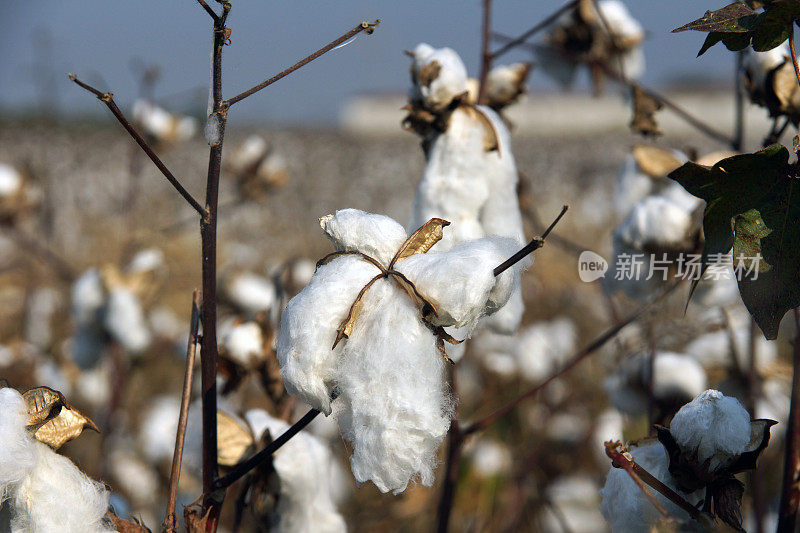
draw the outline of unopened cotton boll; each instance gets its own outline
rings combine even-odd
[[[467,92],[467,71],[459,55],[453,50],[449,48],[443,48],[435,49],[424,43],[420,43],[412,53],[413,60],[412,67],[412,80],[414,84],[412,91],[412,97],[420,100],[430,109],[436,111],[443,109],[449,105],[455,97]]]
[[[527,327],[519,333],[514,353],[521,373],[528,380],[542,380],[563,366],[576,349],[577,339],[577,330],[573,322],[569,318],[562,317],[553,320],[533,324]]]
[[[662,516],[624,469],[611,467],[606,478],[605,484],[600,492],[602,499],[600,510],[614,533],[647,533]],[[687,494],[680,491],[668,470],[669,462],[666,450],[659,442],[650,442],[643,445],[631,447],[630,451],[634,458],[635,462],[659,480],[677,492],[692,504],[699,502],[704,495],[704,491]],[[659,493],[651,491],[659,502],[671,516],[681,519],[689,519],[688,514],[675,504]]]
[[[129,353],[138,354],[146,350],[150,343],[151,337],[140,301],[136,295],[126,287],[121,286],[110,289],[104,319],[104,324],[110,335]]]
[[[264,348],[264,341],[261,328],[256,322],[247,322],[235,326],[228,331],[223,339],[222,343],[230,357],[239,364],[246,367],[251,367],[264,359],[266,355]]]
[[[702,393],[689,403],[683,406],[675,415],[671,423],[669,431],[683,452],[691,455],[696,454],[699,465],[708,462],[708,471],[712,472],[726,465],[745,450],[750,441],[751,427],[749,414],[736,398],[724,396],[721,392],[711,389]]]
[[[273,283],[266,278],[250,273],[245,272],[234,276],[225,286],[226,296],[236,307],[247,313],[254,315],[262,311],[269,309],[275,304],[277,297],[275,288]]]
[[[316,437],[301,431],[291,439],[274,454],[273,465],[280,479],[280,492],[276,512],[279,521],[271,530],[281,532],[301,532],[318,531],[324,533],[336,533],[346,531],[346,526],[343,518],[336,509],[333,495],[335,474],[333,466],[335,460],[326,444]],[[253,433],[259,437],[268,429],[273,439],[286,431],[289,426],[281,420],[272,417],[262,410],[255,409],[247,412],[245,417]]]

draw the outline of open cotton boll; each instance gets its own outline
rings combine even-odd
[[[446,326],[473,327],[484,314],[490,314],[501,308],[508,301],[518,282],[520,269],[527,267],[521,262],[495,278],[493,269],[519,250],[515,240],[499,237],[488,237],[458,244],[447,252],[432,252],[414,255],[398,263],[395,268],[413,281],[419,291],[429,299],[440,314],[431,319],[434,324]]]
[[[10,197],[19,193],[23,186],[24,181],[21,174],[13,167],[7,164],[0,163],[0,197]]]
[[[610,440],[614,441],[623,440],[623,434],[625,423],[624,416],[617,409],[609,408],[594,417],[594,428],[592,436],[592,450],[598,463],[604,466],[608,465],[608,458],[605,452],[604,443]]]
[[[341,356],[342,345],[331,351],[339,325],[346,317],[359,291],[377,273],[375,267],[357,256],[341,256],[318,268],[308,285],[288,303],[283,315],[278,339],[277,354],[283,380],[288,392],[299,397],[304,401],[327,415],[331,413],[329,383],[333,380],[335,368]]]
[[[484,368],[502,377],[513,377],[518,371],[517,361],[513,354],[516,339],[509,335],[495,333],[487,329],[480,329],[472,339],[471,344],[472,353],[476,354]]]
[[[386,267],[407,238],[406,229],[388,216],[369,213],[356,209],[342,209],[333,214],[320,218],[320,225],[327,236],[333,243],[337,251],[360,252],[376,260]]]
[[[137,354],[146,350],[150,343],[151,337],[140,301],[134,293],[124,286],[120,286],[110,289],[104,319],[104,324],[110,335],[129,353]]]
[[[159,486],[160,481],[156,471],[144,462],[132,451],[119,446],[111,451],[108,463],[110,467],[110,472],[113,477],[115,490],[123,490],[137,506],[145,505],[150,506],[156,504],[157,494],[155,488]]]
[[[165,268],[166,264],[164,253],[160,249],[154,248],[149,248],[137,252],[128,264],[127,269],[128,273],[142,273],[153,272]]]
[[[503,107],[517,101],[521,95],[525,93],[525,80],[530,70],[530,63],[515,63],[510,65],[500,65],[493,68],[488,74],[487,79],[486,96],[490,106],[494,108]]]
[[[750,81],[751,86],[757,91],[766,91],[766,80],[769,73],[782,65],[791,57],[787,41],[780,45],[770,50],[762,52],[756,52],[750,47],[745,48],[743,61],[742,65],[743,69]]]
[[[112,394],[112,385],[113,367],[114,363],[111,358],[105,358],[98,363],[95,367],[88,369],[84,369],[79,372],[75,381],[75,397],[81,404],[85,404],[90,406],[98,412],[109,405]]]
[[[600,491],[602,499],[600,510],[614,533],[648,533],[652,527],[662,516],[624,469],[611,467],[607,475],[604,487]],[[687,494],[680,491],[668,470],[669,462],[666,450],[659,442],[655,441],[643,445],[630,447],[630,451],[637,463],[656,478],[677,492],[692,504],[699,502],[704,495],[704,491]],[[689,519],[689,515],[674,503],[655,491],[650,491],[671,516],[681,519]]]
[[[738,368],[745,369],[749,368],[749,343],[750,331],[749,327],[735,329],[733,334],[736,350],[732,351],[730,343],[731,334],[726,329],[703,334],[692,341],[683,349],[704,366],[729,368],[734,364],[733,357],[736,353]],[[758,333],[755,346],[756,368],[761,372],[777,357],[778,349],[776,342],[767,340]]]
[[[164,395],[152,399],[141,418],[138,434],[138,443],[146,458],[152,463],[156,464],[170,462],[173,454],[181,401],[179,397],[170,395]]]
[[[692,213],[664,196],[650,196],[635,204],[628,216],[616,230],[616,234],[623,242],[640,250],[650,247],[663,248],[676,247],[687,239],[693,227]]]
[[[437,450],[450,426],[451,402],[444,385],[444,360],[436,347],[436,339],[419,317],[419,310],[405,294],[399,294],[398,289],[391,280],[383,279],[376,282],[364,296],[362,311],[342,352],[335,379],[340,395],[333,406],[343,437],[353,443],[351,469],[358,483],[370,480],[382,491],[402,492],[417,474],[421,483],[427,487],[433,484]]]
[[[169,136],[173,126],[173,117],[167,111],[147,100],[138,100],[134,103],[132,115],[135,121],[143,127],[146,133],[160,139],[165,138]]]
[[[105,293],[99,270],[95,268],[92,268],[83,273],[73,284],[71,290],[71,303],[73,318],[78,324],[84,324],[95,321],[105,301]]]
[[[565,364],[576,349],[577,339],[577,330],[574,324],[569,318],[561,317],[550,321],[541,322],[530,325],[519,333],[514,352],[520,372],[526,379],[536,381],[546,378]]]
[[[265,358],[264,341],[261,328],[256,322],[247,322],[236,326],[226,333],[222,343],[230,357],[239,364],[246,367],[254,365]]]
[[[336,509],[332,492],[335,474],[333,470],[334,459],[328,447],[316,437],[301,431],[290,440],[274,454],[273,465],[280,479],[280,493],[276,510],[277,522],[271,530],[279,532],[309,532],[336,533],[346,531],[346,526],[343,518]],[[256,409],[247,412],[245,418],[258,439],[268,429],[273,439],[287,430],[289,426],[281,420],[272,417],[262,410]]]
[[[265,139],[256,135],[251,135],[246,139],[244,143],[234,150],[230,157],[231,165],[238,170],[242,170],[246,168],[254,165],[261,160],[266,154],[268,150],[268,145]]]
[[[597,5],[610,31],[617,37],[623,39],[643,40],[645,36],[644,29],[638,21],[632,17],[624,3],[619,0],[600,0]]]
[[[702,393],[689,403],[683,406],[675,415],[670,425],[669,431],[683,452],[691,456],[696,453],[699,465],[709,461],[708,471],[712,472],[725,466],[743,452],[750,441],[751,427],[749,414],[736,398],[724,396],[721,392],[711,389]]]
[[[633,207],[651,193],[654,187],[654,180],[648,175],[643,172],[639,166],[633,154],[628,154],[619,172],[613,200],[615,212],[618,219],[622,220],[627,217]]]
[[[412,95],[420,98],[429,109],[436,111],[443,109],[449,105],[455,97],[467,92],[467,73],[466,68],[458,54],[450,48],[443,48],[435,49],[423,43],[416,47],[413,53],[412,73],[412,80],[414,84]]]
[[[489,478],[501,475],[507,474],[510,470],[513,458],[511,452],[507,446],[495,440],[487,438],[482,438],[471,445],[467,451],[473,469],[478,476],[482,478]]]
[[[275,286],[270,280],[252,273],[244,272],[234,276],[225,284],[225,290],[227,298],[238,308],[247,313],[254,315],[261,311],[269,309],[276,303],[277,297]]]

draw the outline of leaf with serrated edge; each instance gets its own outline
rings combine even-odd
[[[632,154],[638,166],[644,173],[653,178],[661,178],[665,177],[671,172],[681,166],[681,161],[676,158],[671,152],[665,149],[650,145],[638,144],[633,147]]]
[[[219,465],[224,466],[233,466],[240,462],[254,442],[253,436],[248,426],[230,415],[221,411],[217,411],[217,429],[218,439],[217,460]]]
[[[443,238],[443,228],[450,225],[450,222],[440,218],[432,218],[414,232],[403,244],[395,255],[389,265],[390,270],[397,262],[413,255],[425,253]]]
[[[741,0],[714,11],[707,11],[703,17],[671,31],[674,33],[690,30],[713,32],[725,32],[730,33],[751,31],[753,23],[757,17],[757,13]]]
[[[65,397],[60,392],[45,386],[39,386],[22,393],[22,396],[25,401],[27,407],[28,417],[27,430],[34,431],[50,420],[59,415],[60,412],[67,403]]]
[[[36,430],[33,436],[38,440],[57,450],[65,443],[80,436],[84,429],[91,429],[99,433],[99,429],[93,421],[78,411],[66,406],[64,406],[56,417],[48,421]]]
[[[362,307],[362,299],[367,290],[378,280],[383,278],[384,274],[379,274],[370,280],[359,292],[349,310],[348,314],[342,322],[337,330],[337,335],[335,340],[331,349],[335,349],[338,344],[343,338],[347,337],[351,334],[354,323],[360,312]]]

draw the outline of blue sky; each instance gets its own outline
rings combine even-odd
[[[408,83],[408,59],[402,52],[421,41],[458,50],[472,74],[478,71],[480,15],[480,0],[442,1],[294,1],[234,0],[229,25],[232,29],[232,45],[224,51],[224,94],[229,97],[274,74],[364,20],[382,19],[381,27],[371,36],[360,36],[354,43],[332,52],[237,106],[236,111],[242,120],[310,123],[335,121],[341,104],[349,97],[359,93],[404,91]],[[0,27],[0,42],[3,52],[0,62],[0,108],[16,110],[35,105],[39,94],[31,72],[37,62],[33,36],[48,34],[53,44],[44,72],[53,72],[60,108],[70,113],[101,112],[95,101],[67,81],[67,71],[113,91],[120,105],[130,104],[136,95],[136,81],[131,69],[132,61],[160,65],[162,73],[155,95],[162,96],[189,91],[195,98],[177,97],[172,101],[200,108],[206,106],[202,86],[208,86],[211,20],[194,0],[142,0],[128,1],[68,0],[39,0],[35,2],[4,2]],[[644,81],[655,88],[680,77],[702,77],[731,81],[733,56],[719,45],[700,58],[694,58],[704,36],[696,31],[670,35],[670,30],[726,2],[637,0],[625,2],[649,33],[645,48],[648,69]],[[562,3],[537,0],[493,0],[494,30],[514,35],[523,32]],[[535,90],[554,90],[553,84],[535,72],[531,82]],[[522,52],[507,55],[506,60],[527,59]]]

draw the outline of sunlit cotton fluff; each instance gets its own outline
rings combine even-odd
[[[709,461],[708,471],[712,472],[728,464],[745,450],[750,440],[751,426],[749,414],[736,398],[724,396],[721,392],[711,389],[702,393],[689,403],[683,406],[675,415],[670,425],[670,433],[684,453],[690,456],[696,455],[699,465]]]
[[[617,230],[617,234],[622,241],[629,245],[641,250],[648,248],[664,249],[678,246],[685,242],[697,225],[693,216],[694,210],[700,206],[702,201],[692,196],[693,201],[688,201],[676,191],[670,190],[669,195],[665,194],[647,197],[635,204],[627,217]]]
[[[10,388],[2,388],[0,392],[0,446],[4,453],[0,454],[0,490],[3,500],[8,500],[12,512],[11,531],[76,532],[114,531],[103,522],[108,505],[109,493],[102,485],[88,478],[68,459],[58,454],[46,445],[32,439],[25,429],[27,422],[27,409],[21,394]]]
[[[529,380],[541,380],[563,367],[575,351],[577,342],[577,330],[573,322],[569,318],[561,317],[553,320],[533,324],[520,331],[514,353],[522,376]]]
[[[235,307],[243,312],[254,315],[261,311],[269,309],[275,304],[277,297],[275,286],[269,279],[249,272],[243,272],[233,275],[225,284],[225,296]]]
[[[766,84],[768,74],[788,61],[791,56],[787,41],[770,50],[762,52],[756,52],[750,47],[744,48],[742,68],[748,78],[752,91],[763,94],[768,88]]]
[[[656,522],[663,517],[624,469],[611,467],[607,475],[604,487],[600,492],[602,499],[600,510],[614,533],[648,533]],[[674,490],[692,504],[699,502],[704,495],[704,491],[687,494],[680,491],[668,470],[669,462],[666,450],[659,442],[653,441],[646,444],[630,447],[630,451],[637,463],[656,478]],[[650,491],[670,515],[680,519],[688,519],[689,515],[674,503],[655,491]]]
[[[137,100],[133,107],[133,117],[136,123],[140,125],[147,134],[162,142],[171,142],[184,141],[193,137],[198,129],[198,124],[195,118],[172,114],[148,100]]]
[[[104,324],[107,331],[127,352],[137,354],[147,349],[151,340],[151,336],[139,298],[127,287],[119,286],[110,289],[108,296],[104,318]]]
[[[459,55],[453,50],[447,47],[436,49],[425,43],[421,43],[412,51],[412,79],[414,83],[412,87],[412,100],[420,101],[431,110],[438,111],[448,106],[455,97],[467,92],[467,71]]]
[[[277,509],[278,521],[270,531],[283,532],[308,532],[335,533],[346,531],[346,526],[343,518],[336,509],[334,493],[337,489],[336,484],[335,460],[326,444],[317,437],[306,432],[300,432],[291,439],[274,454],[273,465],[280,479],[280,492]],[[247,412],[245,417],[254,435],[259,439],[267,429],[273,440],[287,430],[289,426],[283,421],[272,417],[263,410],[254,409]]]
[[[309,283],[288,305],[283,316],[278,342],[278,358],[287,390],[328,415],[332,410],[330,395],[339,394],[333,406],[342,436],[353,443],[351,467],[357,482],[372,480],[380,490],[401,492],[416,475],[424,485],[432,485],[435,454],[448,429],[452,406],[443,381],[445,362],[436,345],[436,339],[430,327],[422,321],[419,308],[393,279],[378,279],[363,295],[361,308],[349,337],[332,349],[336,332],[362,288],[380,272],[375,266],[356,255],[343,255],[319,267]],[[437,325],[472,328],[484,314],[501,309],[515,288],[518,265],[495,279],[491,270],[516,251],[518,245],[510,239],[493,238],[464,243],[450,251],[413,255],[395,265],[438,310]],[[391,219],[347,209],[323,219],[323,224],[338,249],[378,252],[381,263],[394,254],[405,239],[402,227]],[[396,236],[394,251],[371,239],[383,236]]]
[[[612,70],[619,71],[620,62],[622,71],[618,73],[630,79],[639,79],[645,72],[645,59],[640,45],[645,36],[644,29],[638,21],[633,18],[623,2],[616,0],[601,0],[597,4],[602,17],[613,35],[618,42],[629,44],[628,49],[620,54],[619,61],[612,60],[609,66]]]
[[[261,328],[256,322],[247,322],[232,327],[225,335],[222,343],[228,355],[239,364],[246,367],[251,367],[264,359],[266,354],[264,348],[264,341]]]
[[[13,167],[4,163],[0,163],[0,198],[13,196],[19,193],[23,186],[24,181],[22,175]]]
[[[525,91],[525,80],[530,70],[530,64],[526,63],[516,63],[508,65],[499,65],[491,69],[487,76],[487,80],[486,95],[489,105],[494,108],[500,108],[510,104],[516,102]]]

